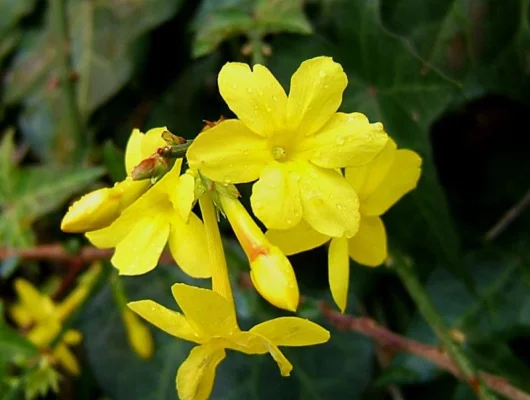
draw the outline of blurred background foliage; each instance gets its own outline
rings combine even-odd
[[[304,59],[327,54],[343,65],[349,79],[341,111],[361,111],[374,121],[381,121],[400,146],[414,149],[425,159],[421,185],[384,216],[392,249],[412,257],[423,282],[445,322],[463,341],[465,351],[480,369],[501,375],[530,392],[530,266],[529,243],[530,213],[523,210],[530,202],[527,119],[530,109],[530,4],[529,0],[65,0],[68,39],[60,45],[57,9],[63,1],[0,0],[0,247],[2,251],[0,288],[7,304],[13,300],[12,280],[21,276],[43,284],[60,297],[82,267],[74,256],[86,242],[82,236],[67,236],[59,231],[59,222],[70,201],[90,189],[110,184],[124,175],[123,148],[132,129],[166,126],[174,133],[192,140],[205,121],[231,115],[217,91],[216,76],[226,61],[253,62],[263,60],[287,89],[291,75]],[[473,399],[472,390],[425,360],[409,354],[390,355],[363,336],[333,328],[323,321],[333,334],[328,345],[285,352],[295,366],[291,379],[281,379],[271,359],[231,354],[219,368],[213,399],[279,398],[328,399]],[[151,361],[140,360],[129,347],[110,288],[105,283],[72,323],[83,331],[86,340],[76,349],[84,370],[79,378],[61,378],[59,398],[91,399],[104,396],[117,400],[139,398],[154,400],[175,398],[174,374],[190,347],[153,328],[157,348]],[[352,264],[349,314],[368,315],[391,330],[426,343],[439,344],[432,330],[424,321],[391,268],[370,269]],[[0,321],[0,394],[17,399],[15,374],[37,351],[6,321]],[[170,285],[187,279],[173,266],[167,265],[141,277],[123,279],[129,299],[153,298],[171,307]],[[325,248],[291,257],[304,295],[314,299],[329,299]],[[247,289],[236,290],[243,327],[279,314]],[[72,254],[72,260],[34,261],[19,250],[59,244]],[[225,237],[234,278],[248,267],[227,228]],[[319,320],[318,308],[304,303],[300,314]],[[72,70],[62,71],[58,61],[64,51],[71,56]],[[53,381],[57,377],[34,373],[26,382]],[[75,90],[75,102],[69,102],[68,88]]]

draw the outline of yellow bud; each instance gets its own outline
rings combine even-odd
[[[66,232],[76,233],[87,232],[103,228],[108,226],[120,215],[121,211],[130,205],[144,193],[150,186],[149,182],[135,182],[130,177],[118,183],[112,188],[104,188],[93,191],[85,195],[71,205],[68,210],[61,223],[61,229]]]
[[[261,230],[236,197],[220,193],[220,200],[224,211],[241,245],[249,260],[251,269],[251,279],[257,291],[270,303],[277,307],[291,311],[296,311],[299,300],[299,290],[293,269],[288,259],[280,249],[269,242]]]
[[[141,321],[139,317],[128,308],[124,307],[122,310],[122,316],[130,346],[137,355],[143,359],[147,359],[151,357],[153,352],[153,339],[149,328]]]
[[[299,301],[299,291],[296,278],[292,267],[289,261],[277,246],[272,246],[261,252],[251,262],[251,279],[256,290],[268,301],[276,307],[292,311],[296,311]]]
[[[91,192],[85,195],[71,205],[61,223],[61,230],[72,233],[81,232],[85,232],[99,229],[108,226],[116,219],[119,214],[119,198],[114,197],[112,189],[106,188],[102,188]]]

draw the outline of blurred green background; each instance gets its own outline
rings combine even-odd
[[[530,202],[530,137],[527,120],[530,115],[530,0],[40,0],[0,0],[0,263],[0,290],[7,303],[13,300],[12,279],[22,276],[36,282],[71,279],[72,265],[63,260],[35,261],[6,249],[33,249],[57,243],[74,253],[88,242],[81,236],[60,233],[59,222],[69,203],[86,191],[109,184],[124,177],[123,150],[132,128],[166,126],[174,133],[192,140],[205,121],[231,115],[216,88],[217,73],[225,62],[263,60],[287,90],[291,74],[307,58],[327,54],[343,65],[349,79],[341,111],[362,111],[373,121],[381,121],[399,146],[413,149],[422,155],[425,164],[419,187],[384,216],[391,248],[412,258],[435,304],[448,326],[465,336],[464,350],[480,369],[502,375],[521,388],[530,392],[530,267],[529,242],[530,212],[524,210]],[[333,333],[328,345],[285,352],[295,367],[290,379],[281,378],[272,359],[231,354],[219,367],[213,399],[474,399],[472,390],[426,361],[408,354],[390,354],[363,336],[335,329],[322,321]],[[142,361],[130,350],[109,288],[105,286],[94,295],[75,322],[86,338],[77,351],[85,372],[78,378],[63,377],[59,399],[174,399],[175,371],[191,347],[153,328],[157,349],[152,361]],[[391,268],[370,269],[351,263],[349,314],[369,315],[390,329],[426,343],[439,344]],[[187,279],[173,266],[162,266],[145,276],[123,279],[130,299],[153,298],[171,308],[170,285]],[[304,295],[314,299],[329,299],[325,248],[291,257]],[[248,289],[236,290],[242,328],[279,314]],[[0,324],[0,379],[13,372],[6,366],[18,353],[5,324]],[[234,277],[249,268],[226,225],[226,244]],[[310,302],[301,308],[301,315],[323,321]],[[61,55],[71,58],[71,68],[61,65]],[[9,392],[4,380],[0,394]],[[65,6],[65,21],[58,12]],[[57,39],[66,32],[68,40]]]

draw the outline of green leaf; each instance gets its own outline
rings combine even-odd
[[[97,1],[69,0],[68,4],[72,43],[72,64],[77,76],[76,82],[77,100],[83,118],[87,120],[94,111],[119,91],[131,77],[134,69],[133,47],[139,38],[151,29],[174,16],[182,4],[182,0],[126,0],[117,2],[112,0]],[[54,65],[56,54],[56,45],[48,18],[47,23],[38,30],[26,33],[5,80],[5,101],[11,104],[23,101],[24,107],[19,122],[23,133],[39,156],[47,160],[55,158],[66,151],[72,144],[67,132],[61,92]]]
[[[67,199],[87,185],[103,175],[104,169],[99,167],[62,169],[50,167],[32,167],[13,171],[10,175],[8,183],[8,191],[0,201],[0,207],[2,211],[0,218],[0,242],[7,247],[23,247],[30,246],[33,242],[33,235],[31,229],[31,225],[34,221],[61,206]]]
[[[279,0],[204,0],[193,22],[193,27],[195,34],[192,51],[195,57],[203,56],[213,51],[224,41],[232,37],[240,35],[246,35],[255,30],[262,36],[268,34],[286,32],[304,34],[312,33],[312,27],[303,12],[303,2],[299,0],[284,1]]]
[[[465,339],[465,350],[475,362],[478,367],[508,377],[519,384],[528,386],[528,381],[526,377],[530,376],[530,368],[516,358],[504,341],[530,331],[530,288],[522,277],[522,267],[516,259],[500,258],[488,253],[483,255],[471,255],[461,266],[470,270],[477,294],[471,293],[463,283],[457,280],[443,268],[436,269],[429,278],[425,286],[439,313],[443,316],[448,327],[463,335]],[[416,377],[407,382],[423,382],[431,380],[441,372],[434,365],[423,359],[407,354],[402,354],[393,359],[390,369],[385,374],[385,379],[394,374],[393,369],[407,369],[411,374],[415,373]],[[425,343],[438,344],[435,335],[419,314],[410,324],[407,336]],[[404,383],[398,380],[392,383]]]
[[[218,367],[212,399],[269,398],[348,399],[362,399],[362,394],[369,384],[372,370],[373,354],[371,341],[352,333],[332,331],[332,340],[327,344],[304,348],[281,348],[294,366],[290,378],[282,378],[276,364],[269,355],[249,356],[229,351],[226,358]],[[123,326],[116,306],[112,301],[110,290],[106,286],[89,305],[81,326],[84,336],[90,364],[103,390],[115,400],[141,398],[148,400],[172,399],[176,398],[175,387],[175,378],[178,367],[187,356],[192,345],[153,328],[156,350],[151,361],[143,361],[133,354],[127,343]],[[173,266],[158,266],[156,270],[141,278],[123,278],[127,294],[133,299],[153,299],[170,308],[177,308],[170,292],[171,285],[179,281],[192,282]],[[239,316],[240,325],[244,327],[252,326],[258,317],[260,321],[269,317],[262,313],[249,319]]]
[[[434,2],[427,2],[420,0],[383,0],[384,18],[385,24],[393,31],[407,39],[417,53],[425,62],[443,70],[448,75],[465,84],[470,93],[481,93],[488,91],[505,94],[528,102],[527,94],[529,89],[527,55],[530,50],[529,2],[525,0],[517,0],[501,3],[494,0],[471,2],[464,0],[446,0]]]
[[[28,14],[34,9],[37,0],[2,0],[0,3],[0,37],[4,38],[4,35],[8,30],[16,25],[19,20]]]
[[[15,360],[21,361],[30,357],[38,355],[38,349],[24,337],[8,326],[4,320],[4,307],[2,302],[0,302],[0,370],[5,369],[6,364]]]
[[[411,148],[419,153],[423,159],[423,171],[418,188],[398,204],[406,210],[407,224],[403,224],[403,212],[399,213],[398,218],[392,218],[391,212],[385,218],[390,236],[399,239],[399,243],[412,251],[424,254],[432,260],[432,254],[436,254],[440,259],[447,260],[447,266],[458,273],[462,273],[462,269],[456,268],[459,254],[459,238],[454,226],[443,191],[439,184],[432,157],[429,136],[429,126],[452,102],[460,96],[459,87],[436,71],[426,66],[411,50],[407,42],[386,31],[380,20],[380,1],[350,0],[352,1],[332,3],[327,7],[335,45],[313,38],[286,38],[273,42],[273,53],[270,66],[286,85],[291,75],[304,59],[322,55],[329,55],[342,64],[348,76],[349,84],[344,94],[341,111],[347,112],[358,111],[365,113],[371,121],[381,121],[387,131],[401,147]],[[418,240],[418,231],[422,237]]]

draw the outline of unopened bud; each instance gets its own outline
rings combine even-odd
[[[168,171],[169,167],[168,160],[156,153],[149,157],[150,158],[145,159],[139,164],[133,168],[131,175],[134,180],[155,179],[159,177]]]
[[[259,253],[251,263],[251,272],[250,274],[252,282],[257,291],[268,301],[276,307],[295,312],[299,302],[299,292],[295,274],[291,265],[287,258],[278,247],[273,246],[264,251]]]
[[[291,311],[296,311],[299,301],[299,290],[293,269],[288,259],[280,249],[269,242],[261,230],[236,197],[224,192],[219,192],[220,201],[224,211],[249,261],[251,269],[251,279],[257,291],[270,303],[277,307]]]
[[[205,120],[203,121],[205,125],[204,126],[202,130],[203,131],[205,131],[217,125],[227,119],[225,118],[227,117],[221,116],[220,117],[217,121],[209,121]]]

